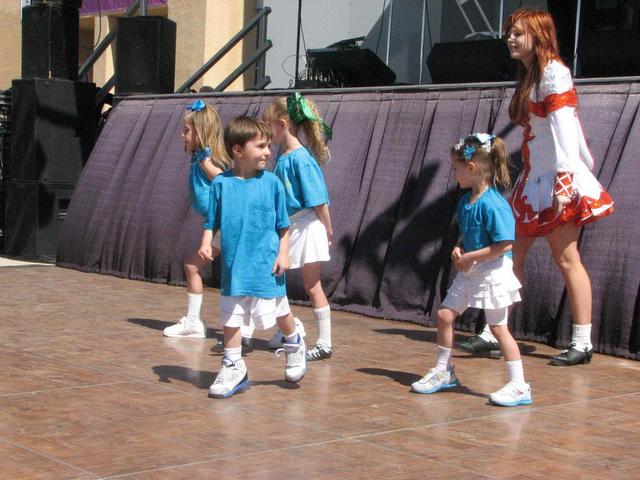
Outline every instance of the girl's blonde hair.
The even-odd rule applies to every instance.
[[[302,126],[311,151],[317,162],[322,165],[328,161],[330,157],[330,152],[325,139],[325,134],[320,122],[306,119],[300,124],[295,124],[291,119],[288,112],[287,103],[287,97],[278,97],[266,108],[263,114],[263,118],[267,121],[272,121],[284,118],[289,120],[296,136],[298,135],[299,127]],[[320,114],[316,105],[312,100],[305,98],[308,105],[315,116],[320,119]]]
[[[528,106],[530,94],[534,84],[539,84],[543,71],[550,61],[555,60],[562,63],[560,55],[555,25],[550,13],[543,11],[524,8],[514,11],[507,19],[504,26],[504,35],[506,39],[516,22],[520,22],[524,28],[525,32],[531,34],[532,38],[535,58],[529,70],[520,61],[516,77],[517,83],[509,108],[509,114],[512,121],[517,124],[525,126],[529,112]]]
[[[510,158],[505,144],[502,138],[491,136],[483,142],[481,136],[487,134],[473,134],[468,136],[452,148],[451,155],[458,161],[465,163],[472,161],[478,165],[482,174],[491,185],[507,190],[511,187],[511,179],[509,170]]]
[[[185,123],[190,123],[193,125],[196,137],[197,147],[204,149],[207,145],[211,150],[211,161],[213,165],[223,170],[225,170],[231,167],[231,162],[224,145],[222,123],[216,110],[209,104],[205,102],[205,108],[198,111],[187,110],[183,118]]]

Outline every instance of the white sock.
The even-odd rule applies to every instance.
[[[485,326],[483,330],[479,336],[486,341],[491,342],[497,343],[497,339],[495,337],[491,332],[490,328],[488,324],[485,324]]]
[[[199,294],[187,293],[188,298],[187,301],[187,317],[189,321],[196,322],[201,322],[200,314],[203,298],[203,294]]]
[[[510,382],[514,382],[520,384],[525,384],[522,360],[515,361],[509,361],[505,362],[507,367],[509,376]]]
[[[226,348],[225,346],[224,351],[224,356],[233,362],[237,362],[236,361],[241,359],[242,358],[241,351],[241,347],[233,348]]]
[[[252,338],[255,329],[255,325],[251,321],[249,325],[244,325],[244,324],[240,327],[241,333],[242,338]]]
[[[284,338],[284,342],[282,343],[296,344],[300,343],[300,339],[299,339],[297,331],[294,332],[294,333],[288,336],[287,336],[283,334]]]
[[[443,372],[451,370],[452,366],[451,360],[451,356],[452,350],[448,348],[437,345],[437,359],[436,370]]]
[[[591,338],[591,330],[592,324],[584,325],[573,324],[572,337],[572,343],[576,343],[576,348],[579,350],[584,350],[586,347],[587,351],[592,349]]]
[[[313,309],[314,315],[318,329],[318,338],[317,342],[329,348],[333,347],[332,346],[331,339],[331,315],[330,306],[328,305],[321,308]]]

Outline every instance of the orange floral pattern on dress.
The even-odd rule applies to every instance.
[[[613,205],[613,200],[606,190],[601,190],[600,195],[597,199],[585,196],[574,195],[570,203],[566,205],[561,213],[557,215],[552,207],[536,212],[528,202],[528,197],[523,193],[530,171],[530,152],[528,144],[534,137],[529,119],[527,118],[525,124],[521,149],[524,166],[523,171],[516,184],[510,201],[516,220],[516,233],[525,236],[545,236],[559,226],[573,221],[579,227],[611,214],[614,210]],[[573,89],[560,94],[550,94],[541,102],[529,102],[529,112],[543,118],[552,112],[566,106],[577,108],[578,102],[576,91]],[[608,205],[610,207],[601,212],[595,213],[594,212]]]
[[[578,99],[576,90],[575,88],[559,94],[550,94],[542,102],[529,102],[529,111],[538,117],[545,118],[550,113],[566,106],[577,108],[578,106]]]

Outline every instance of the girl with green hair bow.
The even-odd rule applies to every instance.
[[[274,172],[284,184],[287,208],[290,219],[289,260],[291,269],[301,268],[304,288],[310,299],[318,328],[319,336],[315,346],[307,351],[307,361],[327,359],[332,355],[330,307],[320,281],[320,264],[330,260],[329,250],[333,233],[329,210],[329,195],[319,164],[324,164],[331,157],[326,141],[332,137],[332,130],[322,119],[314,102],[296,93],[285,97],[278,97],[264,110],[263,119],[271,126],[273,134],[272,143],[280,147],[280,153],[276,161]],[[271,348],[278,348],[282,342],[282,332],[277,332],[268,343]],[[300,141],[301,128],[308,143],[308,150]],[[305,331],[299,327],[299,334]]]

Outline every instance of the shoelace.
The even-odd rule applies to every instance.
[[[235,366],[236,366],[234,362],[230,362],[232,363],[229,365],[223,364],[223,365],[219,373],[214,382],[214,384],[219,384],[224,383],[227,379],[227,377],[232,377],[234,372],[233,371]]]
[[[286,365],[288,366],[299,365],[301,362],[301,356],[304,349],[298,349],[287,354],[285,348],[280,348],[275,351],[275,355],[279,358],[282,353],[285,353],[286,359],[287,360]]]

